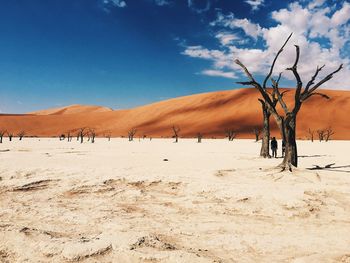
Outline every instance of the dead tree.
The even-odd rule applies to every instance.
[[[13,132],[7,132],[9,140],[10,141],[12,141],[13,136]]]
[[[330,140],[331,136],[335,134],[335,133],[332,129],[331,127],[327,127],[329,128],[325,129],[325,141],[328,142]]]
[[[22,130],[16,135],[18,136],[20,141],[23,140],[21,139],[25,136],[25,132],[26,131]]]
[[[79,128],[78,131],[78,137],[77,135],[78,141],[80,137],[80,143],[84,143],[83,142],[84,135],[85,137],[88,133],[88,128],[86,127],[81,127],[83,128]]]
[[[311,130],[309,127],[308,131],[310,138],[311,142],[315,141],[314,140],[314,130]]]
[[[324,140],[325,134],[325,130],[321,129],[323,130],[317,130],[318,138],[319,138],[319,142],[322,142]]]
[[[95,138],[97,135],[95,130],[91,128],[90,128],[88,132],[89,136],[89,139],[91,136],[91,143],[94,143],[95,142]]]
[[[111,132],[107,132],[106,131],[105,136],[108,140],[109,142],[111,138]]]
[[[293,34],[291,34],[277,53],[271,66],[270,71],[264,81],[263,85],[259,84],[244,64],[242,64],[237,58],[235,61],[243,70],[246,75],[249,79],[249,81],[243,82],[239,82],[239,84],[252,86],[259,91],[269,111],[274,117],[276,121],[286,145],[286,152],[283,161],[279,166],[283,170],[287,169],[291,171],[293,167],[297,167],[298,163],[296,136],[296,118],[303,102],[313,96],[320,96],[327,99],[330,98],[326,95],[315,91],[321,86],[321,85],[328,81],[338,72],[342,69],[343,65],[340,65],[336,70],[332,72],[315,84],[315,80],[319,73],[323,68],[324,66],[317,68],[314,74],[304,88],[303,83],[297,69],[300,53],[300,49],[298,45],[295,45],[296,51],[296,57],[293,66],[286,69],[292,72],[296,80],[296,86],[294,98],[294,105],[288,107],[284,100],[278,85],[272,85],[279,104],[280,104],[283,110],[284,114],[279,113],[273,103],[272,95],[267,91],[266,86],[267,81],[270,79],[273,84],[277,83],[272,77],[273,69],[278,57],[289,40]]]
[[[201,143],[203,136],[201,133],[198,133],[197,136],[197,142],[200,143]]]
[[[230,129],[226,129],[228,130],[225,130],[226,137],[227,137],[229,141],[233,141],[237,135],[234,130]]]
[[[68,131],[67,134],[67,141],[70,142],[72,141],[72,131]]]
[[[0,129],[0,143],[2,143],[3,137],[5,135],[7,131],[4,129]]]
[[[179,142],[178,141],[178,140],[180,129],[179,127],[174,125],[173,127],[172,125],[173,134],[174,132],[173,138],[175,138],[175,143]]]
[[[258,142],[260,138],[261,130],[257,127],[256,126],[253,130],[253,132],[255,136],[255,141]]]
[[[129,141],[133,141],[135,135],[137,131],[135,128],[133,128],[128,131],[128,135]]]

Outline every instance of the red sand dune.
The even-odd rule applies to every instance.
[[[215,92],[186,96],[159,102],[127,110],[118,110],[114,111],[105,107],[76,105],[62,108],[35,112],[30,114],[14,115],[6,114],[0,115],[0,128],[15,132],[25,130],[27,135],[36,136],[55,136],[80,127],[90,127],[95,129],[100,136],[110,131],[113,136],[127,136],[127,131],[134,126],[137,130],[136,137],[146,135],[150,137],[172,137],[172,124],[181,127],[180,135],[184,137],[193,137],[199,132],[203,133],[205,137],[223,137],[225,129],[231,128],[237,131],[240,138],[253,138],[252,128],[261,125],[262,117],[260,104],[257,100],[260,94],[254,89],[239,89],[237,90]],[[350,118],[346,115],[350,114],[350,91],[323,90],[322,92],[330,96],[331,100],[326,100],[318,96],[314,96],[304,103],[298,116],[297,129],[297,138],[306,139],[308,127],[314,130],[330,127],[335,131],[334,139],[350,139]],[[287,105],[293,102],[294,89],[286,94]],[[272,134],[278,136],[278,132],[272,116],[271,118]]]

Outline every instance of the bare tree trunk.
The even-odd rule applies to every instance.
[[[266,106],[266,105],[263,104],[262,107],[263,115],[263,119],[262,138],[262,143],[261,147],[260,156],[264,157],[265,158],[269,158],[271,157],[269,153],[270,141],[270,123],[269,125],[270,115],[271,115]]]
[[[197,136],[197,142],[200,143],[201,143],[203,136],[201,133],[198,133]]]
[[[285,138],[285,148],[286,146],[285,155],[283,161],[280,166],[281,166],[283,170],[287,169],[291,171],[293,167],[297,167],[298,163],[297,153],[296,134],[296,118],[295,116],[291,114],[291,115],[286,117],[284,121],[283,129]]]
[[[83,134],[80,134],[80,143],[83,143]]]

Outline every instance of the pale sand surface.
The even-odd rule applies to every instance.
[[[174,262],[350,262],[350,141],[334,141],[326,143],[299,141],[300,168],[291,174],[268,169],[277,165],[282,159],[262,159],[256,156],[261,145],[250,140],[204,140],[200,145],[193,139],[180,140],[177,145],[170,140],[157,139],[129,142],[125,139],[97,139],[96,144],[60,141],[56,139],[25,139],[20,143],[17,138],[11,144],[6,138],[0,148],[0,262]],[[326,170],[306,170],[314,164],[322,166],[333,162],[337,168]]]

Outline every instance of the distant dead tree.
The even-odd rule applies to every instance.
[[[65,134],[61,134],[59,137],[59,139],[60,141],[65,140],[65,136],[66,138]]]
[[[7,131],[7,136],[8,134],[9,141],[12,141],[13,136],[13,132],[11,132]]]
[[[325,141],[328,142],[330,140],[331,136],[335,134],[335,133],[332,129],[331,127],[327,127],[329,128],[325,129]]]
[[[225,131],[226,137],[227,137],[229,141],[233,141],[237,135],[234,130],[230,129],[226,129]]]
[[[25,136],[25,132],[26,131],[22,130],[16,135],[18,136],[20,141],[23,140],[21,139]]]
[[[318,137],[320,142],[322,142],[324,140],[325,136],[325,130],[323,129],[319,129],[321,130],[317,130]]]
[[[300,55],[300,49],[298,45],[295,45],[296,51],[296,57],[293,65],[286,69],[292,72],[296,80],[296,85],[293,108],[288,107],[283,98],[282,93],[278,86],[278,82],[271,78],[275,64],[279,55],[280,55],[292,35],[291,33],[277,53],[273,61],[269,72],[262,85],[258,83],[243,63],[236,58],[235,63],[241,67],[250,81],[238,82],[239,84],[252,86],[259,91],[268,110],[275,119],[280,131],[286,146],[286,150],[283,161],[279,166],[283,172],[286,168],[291,172],[293,167],[297,167],[298,161],[296,138],[296,117],[303,103],[311,97],[314,96],[320,96],[323,98],[330,99],[327,95],[315,91],[326,82],[332,79],[333,75],[340,71],[342,69],[343,65],[342,65],[315,84],[315,80],[320,72],[325,66],[317,67],[315,72],[304,88],[303,83],[297,69]],[[285,114],[280,114],[273,103],[273,97],[266,88],[266,82],[270,79],[273,85],[273,91],[277,97],[279,104]]]
[[[67,134],[67,141],[70,142],[72,141],[72,131],[68,131]]]
[[[314,140],[314,133],[315,131],[310,129],[309,127],[308,131],[309,137],[312,143]]]
[[[109,131],[105,133],[105,136],[108,140],[109,142],[111,138],[111,131],[110,133]]]
[[[133,141],[135,135],[137,131],[135,128],[131,128],[128,132],[128,135],[129,141]]]
[[[174,132],[173,138],[175,138],[175,143],[179,142],[178,141],[179,134],[180,130],[179,126],[172,125],[174,126],[172,126],[173,134]]]
[[[3,137],[5,135],[7,131],[4,129],[0,129],[0,143],[2,143]]]
[[[261,131],[262,130],[257,127],[256,126],[253,130],[255,137],[255,141],[258,142],[260,138]]]
[[[203,136],[201,133],[198,133],[197,136],[197,142],[200,143],[201,143]]]
[[[94,143],[95,142],[95,138],[97,135],[95,129],[91,128],[89,128],[88,135],[89,133],[89,138],[91,138],[91,143]]]
[[[80,143],[84,143],[83,142],[84,135],[85,136],[87,135],[89,131],[87,127],[81,127],[83,128],[79,128],[78,131],[78,137],[77,135],[78,141],[80,137]]]

